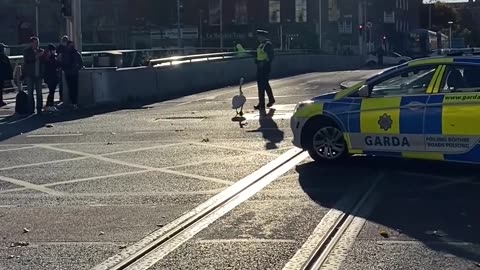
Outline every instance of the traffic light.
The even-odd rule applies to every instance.
[[[359,33],[361,36],[363,35],[364,25],[362,24],[361,23],[358,27]]]
[[[60,0],[61,8],[61,13],[64,17],[68,17],[72,16],[72,1],[70,0]]]

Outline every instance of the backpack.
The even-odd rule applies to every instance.
[[[19,114],[27,114],[29,113],[28,102],[28,95],[23,91],[19,91],[17,95],[16,96],[16,101],[15,112]]]

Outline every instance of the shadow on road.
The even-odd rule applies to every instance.
[[[139,103],[134,105],[119,107],[108,107],[100,109],[99,108],[95,109],[91,108],[90,109],[68,110],[63,110],[53,113],[47,113],[45,112],[41,115],[33,114],[35,115],[20,115],[14,114],[0,119],[0,142],[7,140],[13,137],[33,131],[44,127],[48,124],[53,124],[57,123],[73,121],[92,117],[96,115],[109,113],[111,112],[128,109],[145,109],[145,106],[152,103],[151,102],[144,104]]]
[[[277,144],[281,143],[284,139],[284,131],[280,130],[277,124],[273,119],[276,109],[269,109],[268,114],[265,109],[259,111],[259,123],[260,127],[256,130],[250,131],[247,132],[261,132],[263,137],[266,142],[265,149],[270,150],[277,149],[278,145]]]
[[[340,195],[345,192],[354,184],[367,183],[383,172],[383,179],[377,187],[376,191],[380,193],[380,199],[370,215],[362,217],[369,221],[386,227],[393,232],[390,240],[414,240],[419,241],[432,250],[449,254],[475,262],[480,261],[480,216],[478,211],[480,188],[480,168],[472,166],[438,162],[392,159],[369,157],[355,157],[344,163],[335,165],[321,165],[309,163],[298,166],[299,180],[301,186],[311,199],[321,206],[331,208],[337,207],[325,190],[334,190]],[[383,239],[379,231],[371,238],[379,240]],[[352,209],[337,209],[347,213]]]

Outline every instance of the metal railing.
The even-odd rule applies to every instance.
[[[246,51],[236,52],[208,53],[210,54],[200,54],[181,56],[177,56],[164,58],[152,59],[149,62],[148,66],[153,67],[159,67],[176,65],[180,64],[197,62],[208,61],[218,61],[228,59],[246,58],[250,58],[255,57],[256,51],[250,50]],[[282,50],[275,50],[275,54],[282,55],[291,55],[314,54],[319,54],[319,51],[309,50],[290,50],[286,51]]]
[[[164,58],[154,59],[150,59],[148,66],[153,67],[169,66],[174,65],[185,63],[199,62],[206,61],[211,61],[216,60],[214,61],[236,58],[246,58],[253,57],[254,51],[244,51],[242,52],[226,52],[218,53],[200,54],[181,56],[176,56]]]

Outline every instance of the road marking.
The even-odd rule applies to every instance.
[[[35,135],[28,135],[25,137],[29,138],[33,138],[52,137],[70,137],[81,136],[84,134],[78,133],[74,134],[47,134],[41,135],[43,134]]]
[[[74,158],[58,160],[43,162],[29,164],[19,165],[8,167],[6,167],[0,168],[0,171],[13,170],[11,169],[25,168],[37,166],[54,164],[59,163],[74,161],[83,160],[83,159],[87,159],[87,157],[77,157],[75,158]]]
[[[224,157],[216,159],[211,159],[202,161],[183,164],[172,166],[162,168],[165,169],[171,169],[182,168],[192,166],[196,166],[204,164],[215,163],[220,162],[224,162],[232,160],[241,160],[241,159],[257,155],[262,155],[274,157],[278,157],[279,155],[278,154],[270,153],[264,150],[260,150],[262,151],[251,151],[245,154],[237,155],[236,156]],[[276,150],[283,149],[281,148],[277,149],[274,150]]]
[[[47,188],[43,186],[34,184],[24,181],[11,178],[2,176],[0,176],[0,180],[3,181],[11,183],[17,185],[25,187],[31,189],[39,191],[46,193],[50,195],[58,196],[62,196],[64,194],[63,192],[59,192],[52,189]]]
[[[278,157],[278,155],[276,154],[271,153],[267,150],[261,150],[255,151],[257,150],[246,149],[238,147],[227,146],[221,145],[202,143],[197,142],[193,142],[191,143],[197,145],[202,146],[206,146],[221,149],[236,151],[247,152],[251,154],[263,154]],[[227,159],[235,158],[237,156],[234,156],[230,157],[225,158]]]
[[[148,147],[139,148],[127,150],[117,151],[118,152],[107,153],[99,155],[100,156],[106,156],[120,154],[131,153],[149,150],[159,149],[164,148],[176,146],[187,145],[191,143],[189,142],[184,142],[180,143],[175,143],[169,144],[159,145]]]
[[[35,146],[29,146],[25,147],[16,148],[4,149],[0,149],[0,152],[3,152],[16,151],[30,149],[37,147]]]
[[[293,149],[250,175],[244,178],[186,214],[149,235],[130,247],[93,268],[94,269],[127,269],[146,269],[150,267],[215,221],[236,207],[250,198],[268,185],[276,179],[306,158],[308,154],[298,149]]]
[[[77,179],[64,181],[51,183],[43,185],[43,186],[47,187],[60,185],[71,184],[76,183],[89,181],[98,180],[115,177],[127,176],[132,175],[150,172],[152,172],[152,170],[141,170],[139,171],[129,172],[113,174],[101,176],[92,177]]]
[[[83,193],[65,194],[61,196],[64,198],[94,198],[117,197],[130,197],[137,196],[141,197],[150,196],[160,197],[169,196],[176,197],[181,196],[204,195],[215,195],[225,190],[223,188],[219,188],[217,189],[206,190],[198,191],[182,191],[160,192],[115,192],[105,193],[101,190],[97,193]],[[30,190],[27,188],[16,188],[18,189],[13,189],[1,191],[0,194],[4,194],[1,198],[25,198],[29,199],[36,198],[42,198],[48,196],[44,194],[29,193],[21,194],[9,194],[14,192],[21,191]],[[88,204],[88,206],[96,206]],[[121,206],[116,204],[115,206]]]
[[[110,158],[105,157],[98,155],[90,154],[78,151],[58,148],[48,145],[38,145],[38,147],[63,152],[79,155],[86,157],[95,159],[107,162],[126,166],[136,168],[147,170],[151,170],[171,174],[193,178],[206,181],[229,185],[234,183],[232,181],[228,181],[210,177],[205,177],[203,176],[179,172],[166,169],[158,168],[126,162],[121,161]]]

